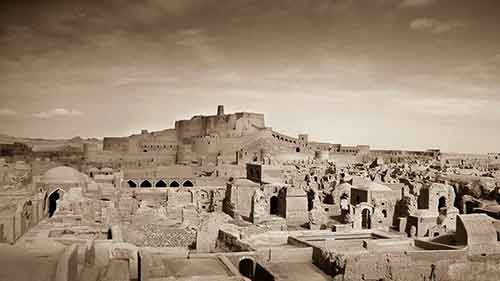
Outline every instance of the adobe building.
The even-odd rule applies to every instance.
[[[418,209],[407,217],[406,228],[409,232],[419,237],[433,237],[443,235],[447,233],[455,231],[456,222],[456,218],[459,213],[458,209],[454,207],[455,199],[455,191],[451,185],[439,183],[430,183],[424,185],[420,190],[420,194],[418,197]]]
[[[285,220],[281,224],[301,225],[308,222],[308,199],[305,191],[289,184],[285,184],[281,167],[250,163],[247,166],[247,179],[239,178],[228,183],[226,190],[226,197],[224,203],[224,211],[232,216],[237,216],[254,223],[261,223],[270,220],[281,218]]]
[[[387,229],[393,225],[393,220],[396,208],[396,204],[401,198],[401,193],[396,190],[396,191],[383,184],[372,181],[370,179],[355,177],[350,192],[351,212],[350,214],[353,221],[353,229],[383,228]]]

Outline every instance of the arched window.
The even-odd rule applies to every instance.
[[[184,182],[183,185],[185,187],[193,187],[194,186],[192,182],[189,180],[188,180]]]
[[[144,181],[140,184],[141,189],[142,188],[148,188],[152,187],[152,185],[150,181],[146,180]]]
[[[297,154],[298,153],[300,152],[300,148],[298,146],[296,149]]]
[[[159,188],[163,188],[167,187],[167,185],[163,180],[159,180],[156,184],[155,186]]]
[[[134,181],[130,180],[127,182],[130,188],[136,188],[137,186],[137,185]]]
[[[170,187],[179,187],[180,186],[178,182],[177,181],[173,181],[170,183]]]

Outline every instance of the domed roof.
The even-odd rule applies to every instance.
[[[101,172],[108,173],[112,173],[113,171],[113,169],[109,167],[105,167],[101,169]]]
[[[94,172],[95,173],[100,171],[99,168],[95,167],[92,167],[88,169],[88,172]]]
[[[42,181],[46,182],[59,183],[78,183],[85,182],[85,178],[82,173],[73,168],[64,166],[53,168],[47,171],[42,177]]]

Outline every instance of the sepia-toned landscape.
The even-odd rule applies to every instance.
[[[499,280],[500,270],[500,73],[500,2],[493,0],[324,0],[312,1],[209,0],[5,1],[0,2],[0,281],[323,281],[440,281]]]

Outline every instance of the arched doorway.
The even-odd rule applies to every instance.
[[[184,182],[183,185],[185,187],[193,187],[194,186],[192,182],[189,180],[188,180]]]
[[[148,188],[152,187],[152,185],[150,181],[146,180],[142,182],[140,186],[142,188]]]
[[[252,259],[248,258],[243,258],[245,259],[240,260],[239,265],[239,270],[241,274],[245,277],[250,278],[248,279],[253,279],[254,275],[254,262]]]
[[[137,186],[137,185],[134,181],[130,180],[127,182],[130,188],[136,188]]]
[[[270,214],[273,215],[278,215],[278,197],[276,196],[272,196],[270,199]]]
[[[58,201],[61,197],[60,191],[58,188],[57,190],[51,193],[48,197],[48,216],[49,218],[52,217],[55,212],[57,208]]]
[[[170,183],[170,187],[179,187],[180,186],[178,182],[177,181],[173,181]]]
[[[156,184],[155,186],[159,188],[163,188],[167,187],[167,185],[163,180],[159,180]]]
[[[445,196],[443,196],[439,198],[438,203],[438,211],[442,208],[443,208],[447,207],[446,203],[446,199]]]
[[[370,210],[365,208],[365,209],[362,210],[362,228],[365,229],[370,229],[371,225],[371,217]]]

